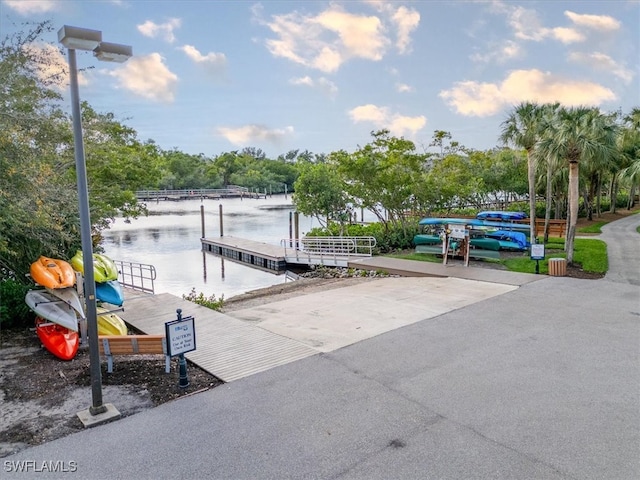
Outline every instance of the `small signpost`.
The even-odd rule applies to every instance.
[[[544,244],[531,244],[531,252],[530,257],[532,260],[536,260],[536,264],[535,273],[539,275],[539,261],[544,260],[545,256],[545,248]]]
[[[165,332],[167,344],[167,353],[170,357],[179,356],[179,387],[184,388],[188,387],[189,383],[187,372],[186,362],[184,354],[196,349],[196,339],[195,332],[194,317],[191,316],[182,318],[182,309],[177,309],[177,319],[165,323]]]

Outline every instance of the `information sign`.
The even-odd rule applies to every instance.
[[[168,355],[173,357],[174,356],[183,354],[192,351],[196,349],[196,343],[194,318],[190,316],[165,323],[165,328],[167,343]]]
[[[544,244],[532,244],[531,247],[531,259],[534,260],[544,260],[545,256],[545,248]]]

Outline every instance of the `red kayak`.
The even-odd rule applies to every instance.
[[[73,331],[52,322],[47,321],[41,317],[36,317],[36,332],[39,338],[46,349],[55,356],[63,360],[70,360],[74,358],[77,353],[79,346],[79,336],[78,332]]]

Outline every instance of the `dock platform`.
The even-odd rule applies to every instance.
[[[283,247],[236,237],[224,236],[215,238],[202,238],[201,241],[203,251],[208,252],[243,263],[248,264],[256,268],[268,270],[272,272],[280,272],[284,273],[287,269],[287,263]]]
[[[292,339],[276,334],[221,313],[169,294],[154,295],[137,292],[127,289],[125,293],[125,309],[119,316],[131,326],[145,334],[165,334],[165,323],[176,319],[176,309],[181,308],[183,316],[194,316],[196,338],[196,350],[185,354],[186,358],[223,381],[229,382],[285,364],[317,354],[319,351]]]

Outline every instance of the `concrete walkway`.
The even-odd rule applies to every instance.
[[[175,479],[560,479],[640,479],[640,290],[636,283],[548,276],[504,293],[424,319],[334,351],[313,356],[195,395],[4,458],[2,478]],[[42,467],[56,462],[60,469],[74,465],[75,473],[46,473]],[[372,299],[353,296],[353,309],[365,309]],[[307,311],[323,309],[322,298],[306,302]],[[614,230],[606,234],[607,242],[618,242]],[[347,321],[354,310],[345,310],[342,318]],[[30,471],[17,473],[19,466]]]

